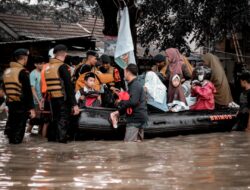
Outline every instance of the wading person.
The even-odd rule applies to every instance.
[[[245,110],[243,110],[243,106],[242,106],[238,115],[238,122],[236,128],[238,130],[245,130],[249,132],[250,132],[250,72],[248,71],[244,71],[240,76],[240,81],[241,85],[244,90],[247,97],[246,108],[247,108],[245,112]]]
[[[3,85],[7,98],[7,104],[9,109],[8,122],[7,120],[8,126],[8,133],[9,143],[13,144],[17,144],[22,143],[25,131],[26,123],[30,114],[31,119],[35,117],[34,104],[29,77],[29,73],[27,71],[24,67],[26,66],[28,59],[29,51],[26,49],[19,49],[14,52],[14,60],[16,61],[10,63],[10,68],[6,69],[4,73],[3,78],[4,85]]]
[[[64,62],[67,55],[67,47],[64,45],[58,45],[54,47],[55,59],[50,59],[49,64],[45,72],[45,78],[47,86],[47,91],[48,95],[49,95],[53,120],[51,124],[48,129],[48,141],[54,141],[62,143],[66,143],[68,139],[69,126],[70,116],[72,112],[74,116],[79,114],[79,109],[76,102],[74,92],[73,86],[71,80],[70,71],[68,67]]]
[[[43,113],[43,124],[44,122],[42,129],[42,137],[47,137],[47,132],[48,128],[51,118],[50,110],[50,106],[48,98],[47,87],[46,83],[45,74],[46,68],[47,68],[49,64],[48,63],[44,63],[46,64],[43,64],[43,67],[41,71],[41,91],[43,99]]]
[[[43,57],[35,57],[34,60],[34,64],[36,68],[30,73],[30,82],[33,96],[35,108],[36,114],[36,118],[30,120],[29,125],[28,129],[27,127],[27,132],[31,133],[32,127],[38,123],[42,128],[41,116],[41,112],[43,109],[43,99],[41,89],[41,71],[43,67],[44,60]]]
[[[111,120],[115,120],[117,116],[126,113],[127,121],[126,132],[124,140],[126,142],[133,142],[142,141],[144,137],[144,129],[147,125],[148,117],[146,101],[145,93],[143,87],[137,79],[137,76],[138,70],[137,66],[133,64],[129,64],[125,70],[124,72],[125,78],[128,83],[128,89],[129,99],[127,100],[123,100],[118,103],[118,111],[111,113]]]

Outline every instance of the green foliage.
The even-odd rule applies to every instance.
[[[37,0],[38,4],[30,4],[31,0],[21,1],[23,2],[16,0],[2,0],[0,6],[0,12],[8,12],[15,13],[17,12],[29,15],[35,19],[42,19],[46,16],[53,18],[54,22],[59,24],[64,21],[65,22],[75,23],[76,22],[83,16],[87,13],[89,13],[97,15],[101,15],[99,7],[96,1],[94,0]]]
[[[236,32],[240,32],[249,20],[247,16],[249,9],[249,7],[246,0],[176,0],[153,0],[155,1],[148,0],[144,0],[141,8],[142,10],[142,15],[140,20],[139,18],[138,29],[138,36],[142,44],[146,45],[150,43],[154,43],[163,49],[170,47],[188,47],[187,38],[191,33],[195,34],[191,40],[195,40],[198,42],[198,46],[202,46],[208,39],[211,41],[216,41],[221,39],[231,32],[234,27]]]
[[[138,39],[143,45],[147,46],[152,43],[163,49],[170,47],[188,47],[187,37],[192,33],[193,37],[190,41],[195,40],[200,47],[205,44],[208,40],[214,42],[223,38],[232,32],[233,28],[236,32],[240,32],[250,21],[248,0],[163,0],[144,0],[140,1],[140,16],[137,22]],[[100,15],[104,15],[105,21],[105,27],[104,31],[105,35],[115,35],[117,32],[117,15],[119,0],[38,0],[38,5],[30,5],[28,0],[20,2],[19,0],[1,0],[0,8],[0,12],[21,12],[30,15],[36,19],[42,19],[45,15],[53,18],[55,22],[59,24],[63,21],[72,22],[76,22],[87,13]],[[133,7],[134,1],[127,1],[128,6]],[[136,18],[131,18],[133,22],[130,23],[135,23]]]

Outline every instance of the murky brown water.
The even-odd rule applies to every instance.
[[[73,190],[94,189],[164,189],[223,189],[250,189],[250,134],[236,132],[174,137],[172,138],[147,140],[142,143],[131,143],[100,141],[74,142],[67,144],[63,144],[49,143],[42,139],[36,136],[25,138],[25,143],[21,145],[8,145],[7,141],[1,129],[0,134],[0,189],[13,189],[17,190],[22,189],[42,190],[55,189],[69,189]]]

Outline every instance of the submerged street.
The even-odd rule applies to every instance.
[[[2,125],[0,139],[0,183],[1,189],[30,189],[34,190],[61,189],[150,189],[227,189],[250,189],[250,148],[250,134],[243,132],[220,133],[184,136],[180,136],[169,138],[161,138],[146,140],[142,143],[127,143],[116,141],[95,141],[71,142],[67,144],[49,143],[45,140],[35,135],[25,137],[23,145],[9,145],[7,140],[3,133],[3,127]],[[3,126],[5,121],[0,121]]]

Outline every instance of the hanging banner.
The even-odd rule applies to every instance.
[[[128,64],[133,63],[131,64],[136,64],[135,60],[134,51],[134,47],[131,32],[130,26],[130,22],[128,9],[126,6],[124,9],[120,11],[120,15],[121,15],[119,30],[118,35],[115,52],[114,58],[115,56],[115,61],[121,68],[125,69]]]

